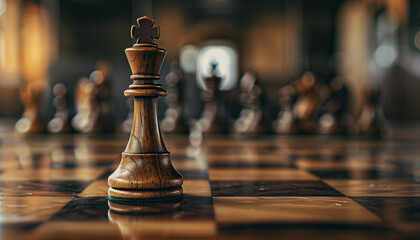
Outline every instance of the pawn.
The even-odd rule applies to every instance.
[[[22,89],[20,93],[25,109],[21,119],[16,123],[15,128],[18,133],[22,134],[43,133],[46,129],[45,123],[42,117],[42,103],[45,92],[46,86],[45,82],[39,81],[33,81],[35,82],[30,82]]]
[[[89,132],[96,118],[95,105],[96,107],[95,96],[94,98],[95,87],[93,83],[87,78],[81,78],[78,82],[76,89],[75,96],[75,102],[76,114],[72,119],[71,123],[74,129],[81,132]]]
[[[364,92],[362,107],[359,116],[357,120],[358,131],[360,135],[370,136],[375,137],[381,137],[387,134],[388,131],[382,108],[382,90],[378,87],[374,87],[370,88],[366,88]]]
[[[53,88],[53,96],[54,94],[53,104],[56,109],[55,117],[48,123],[47,128],[50,133],[69,133],[73,131],[70,123],[71,119],[70,120],[69,103],[69,97],[67,88],[64,84],[58,83]]]
[[[320,111],[320,116],[319,121],[318,132],[322,134],[347,134],[351,123],[350,122],[351,116],[349,106],[349,91],[342,77],[335,77],[328,86],[326,90],[327,94],[326,99],[323,104]]]
[[[292,110],[292,106],[296,100],[295,91],[292,85],[287,85],[279,89],[279,99],[280,111],[275,121],[274,120],[273,128],[276,133],[283,134],[289,134],[297,132],[297,128],[295,122],[295,117]]]
[[[260,134],[268,132],[268,125],[265,117],[264,106],[265,101],[262,87],[259,83],[254,73],[249,71],[244,74],[241,80],[240,85],[241,91],[240,100],[244,108],[241,110],[239,118],[235,121],[234,125],[234,129],[236,133],[245,134]]]
[[[168,86],[168,92],[167,97],[164,99],[168,106],[168,108],[165,113],[165,117],[162,121],[161,126],[163,131],[173,133],[184,133],[188,132],[188,127],[186,123],[184,100],[183,89],[182,73],[177,62],[173,62],[171,65],[171,70],[165,79]]]
[[[212,75],[204,79],[204,81],[206,88],[202,93],[202,98],[205,103],[204,110],[198,124],[200,124],[203,133],[209,133],[213,134],[218,133],[228,133],[228,122],[226,117],[225,108],[223,100],[221,96],[221,92],[219,88],[222,80],[217,74],[217,64],[213,63],[211,66],[212,71]]]

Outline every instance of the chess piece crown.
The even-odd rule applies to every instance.
[[[173,167],[170,160],[170,155],[164,143],[159,126],[157,110],[157,97],[167,95],[167,93],[157,81],[161,78],[159,74],[164,59],[166,55],[166,50],[158,47],[153,40],[159,37],[160,32],[159,27],[153,27],[154,20],[148,17],[142,17],[137,20],[138,26],[131,27],[131,37],[138,38],[136,44],[132,47],[125,50],[126,55],[132,72],[131,79],[134,81],[124,93],[125,96],[134,96],[134,108],[133,123],[129,141],[125,150],[122,154],[121,162],[117,169],[108,179],[110,200],[121,199],[157,199],[178,196],[182,194],[182,190],[181,186],[183,181],[182,177]]]

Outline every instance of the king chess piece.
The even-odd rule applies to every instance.
[[[186,121],[186,109],[184,105],[184,96],[183,92],[184,88],[183,84],[182,73],[177,62],[171,62],[171,70],[165,79],[168,86],[168,94],[165,100],[168,106],[168,108],[165,113],[165,117],[162,122],[162,131],[170,133],[188,133],[188,127]]]
[[[219,88],[222,80],[222,78],[217,75],[217,63],[211,63],[211,76],[205,78],[204,81],[206,88],[202,93],[202,98],[205,103],[204,110],[200,119],[198,122],[203,133],[217,134],[218,133],[228,133],[228,122],[226,116],[224,104],[221,94],[221,92]]]
[[[264,109],[265,102],[263,90],[262,86],[259,83],[255,74],[251,71],[247,71],[243,76],[240,82],[241,93],[240,96],[240,101],[243,105],[243,109],[241,110],[239,118],[235,121],[234,125],[234,129],[236,133],[245,134],[258,134],[267,133],[269,128],[267,122]]]
[[[46,85],[43,81],[34,81],[28,83],[21,91],[20,93],[25,109],[21,119],[16,123],[15,128],[18,133],[24,134],[41,133],[46,131],[46,125],[42,117],[42,104],[44,97]]]
[[[48,123],[47,128],[50,133],[69,133],[73,131],[70,121],[69,97],[68,90],[64,84],[60,83],[54,85],[53,90],[54,99],[53,100],[53,104],[56,109],[55,117]]]
[[[132,129],[126,149],[122,154],[121,162],[117,169],[109,176],[108,181],[109,188],[108,192],[110,201],[118,202],[129,199],[133,200],[138,199],[154,199],[171,198],[180,196],[183,192],[182,188],[183,178],[172,166],[169,153],[162,138],[158,120],[158,112],[157,97],[167,95],[166,91],[157,82],[160,78],[160,71],[162,63],[166,55],[166,50],[158,47],[153,40],[159,38],[160,34],[160,30],[158,26],[153,26],[154,20],[148,17],[142,17],[137,20],[138,26],[132,26],[131,31],[131,38],[137,38],[137,43],[132,47],[125,50],[126,55],[132,72],[131,79],[134,81],[124,93],[126,97],[134,96],[134,112]]]

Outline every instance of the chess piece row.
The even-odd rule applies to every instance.
[[[25,87],[21,92],[22,99],[25,106],[25,111],[22,118],[16,124],[16,131],[23,134],[40,133],[47,131],[51,133],[70,133],[77,131],[84,133],[104,133],[113,132],[113,122],[110,108],[109,67],[107,63],[99,61],[96,65],[96,70],[91,73],[89,78],[81,78],[76,86],[75,97],[76,115],[72,118],[70,108],[71,97],[68,89],[64,84],[60,83],[56,84],[52,89],[53,97],[52,103],[56,111],[54,116],[46,125],[42,117],[42,102],[46,86],[41,86],[35,82]]]
[[[336,76],[327,83],[323,82],[311,72],[305,72],[302,76],[280,88],[278,95],[278,104],[280,109],[275,120],[270,122],[270,112],[266,109],[269,102],[266,98],[264,87],[257,78],[256,74],[250,71],[245,72],[239,84],[240,92],[239,98],[242,108],[238,118],[231,125],[226,113],[223,99],[219,87],[223,79],[216,74],[217,65],[212,65],[213,74],[203,79],[206,88],[202,93],[202,99],[205,103],[201,118],[191,127],[195,132],[198,128],[202,133],[227,133],[232,132],[242,134],[263,134],[267,133],[288,134],[312,134],[381,136],[386,133],[386,126],[382,110],[381,89],[372,87],[365,90],[360,112],[355,114],[352,111],[352,103],[351,94],[344,78],[340,76]],[[177,76],[173,84],[168,83],[170,92],[178,92],[169,98],[169,107],[166,113],[166,117],[163,121],[164,131],[169,132],[181,133],[185,132],[185,101],[180,93],[182,89],[181,80],[182,73],[178,69],[168,74],[167,81],[172,81],[173,76]],[[173,125],[166,127],[170,121]]]
[[[305,72],[301,77],[285,86],[279,90],[281,109],[273,125],[275,133],[297,133],[312,134],[317,133],[321,134],[342,135],[355,135],[382,136],[387,133],[386,123],[382,110],[382,89],[375,87],[366,88],[362,101],[361,109],[357,114],[352,113],[352,100],[350,92],[345,80],[342,76],[337,76],[332,79],[326,84],[322,84],[320,80],[311,72]]]

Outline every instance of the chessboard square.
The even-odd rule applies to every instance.
[[[93,182],[84,189],[78,196],[81,197],[107,197],[108,195],[108,191],[109,187],[108,184],[107,179],[100,179]]]
[[[184,170],[182,169],[178,171],[181,173],[181,174],[184,180],[208,180],[208,171],[206,170]]]
[[[238,161],[247,162],[251,161],[272,162],[287,162],[288,160],[287,155],[282,154],[282,155],[275,153],[276,152],[270,153],[262,153],[254,152],[257,150],[254,148],[250,148],[246,149],[243,149],[243,151],[235,151],[231,153],[218,154],[212,152],[207,155],[209,162],[216,163],[230,161]]]
[[[197,196],[191,195],[184,195],[182,200],[180,209],[174,214],[183,213],[179,216],[175,218],[179,221],[186,221],[195,219],[196,220],[214,220],[214,214],[213,201],[212,197]]]
[[[413,222],[420,226],[420,197],[352,197],[352,199],[364,207],[375,213],[387,222],[395,223],[395,222],[403,224],[404,223]]]
[[[210,185],[208,180],[184,180],[183,184],[182,186],[184,195],[195,196],[200,196],[211,197],[211,190]]]
[[[394,180],[414,180],[414,175],[410,173],[403,171],[399,169],[391,170],[393,169],[340,169],[336,170],[311,170],[310,172],[319,177],[323,179],[373,179]]]
[[[13,223],[20,223],[35,222],[44,221],[48,219],[55,213],[58,211],[70,201],[74,198],[72,197],[48,197],[33,196],[29,197],[14,197],[0,198],[0,223],[4,224]]]
[[[33,239],[57,239],[57,235],[61,239],[121,239],[121,233],[117,225],[106,221],[83,221],[79,222],[75,221],[50,221],[45,223],[38,227],[32,235]]]
[[[203,170],[207,169],[207,162],[205,161],[200,161],[199,159],[191,158],[185,157],[187,156],[182,157],[182,159],[178,159],[171,156],[171,161],[175,169],[179,170],[177,171],[184,170]]]
[[[209,169],[209,176],[211,181],[314,181],[319,179],[310,173],[303,170],[287,168],[273,168],[269,169]]]
[[[305,158],[300,159],[296,160],[296,164],[299,168],[303,169],[318,170],[323,170],[356,169],[354,170],[363,169],[391,169],[396,168],[390,164],[381,162],[352,160],[342,161],[317,160]]]
[[[86,168],[64,169],[52,169],[46,168],[44,169],[23,169],[6,171],[0,175],[0,181],[90,181],[96,179],[106,170],[102,169]]]
[[[87,221],[91,220],[98,221],[108,221],[108,209],[109,211],[108,202],[108,197],[77,197],[68,202],[67,204],[51,217],[51,221]]]
[[[246,181],[211,181],[212,196],[344,196],[340,192],[320,181]]]
[[[420,182],[405,181],[389,180],[324,180],[327,184],[336,189],[345,195],[351,197],[367,197],[371,196],[384,197],[420,197]]]
[[[182,238],[180,239],[192,238],[211,237],[215,235],[217,231],[215,222],[206,220],[204,221],[184,221],[180,222],[176,221],[142,221],[137,222],[132,219],[128,220],[123,217],[125,216],[120,214],[121,218],[110,218],[110,222],[103,222],[89,221],[79,222],[55,221],[44,224],[37,229],[35,236],[39,237],[39,239],[56,239],[57,236],[69,236],[69,239],[150,239],[173,238]]]
[[[384,197],[420,197],[420,182],[405,181],[387,180],[324,180],[327,184],[341,192],[347,196],[354,197],[367,197],[371,196]]]
[[[378,224],[381,222],[380,218],[347,197],[213,197],[216,219],[218,223],[223,225],[240,224],[275,223],[300,224],[317,222],[326,224],[331,223],[335,224],[339,223],[354,224]]]
[[[2,181],[0,184],[0,196],[75,196],[81,192],[90,182],[68,181],[49,181],[45,182],[41,181]]]

